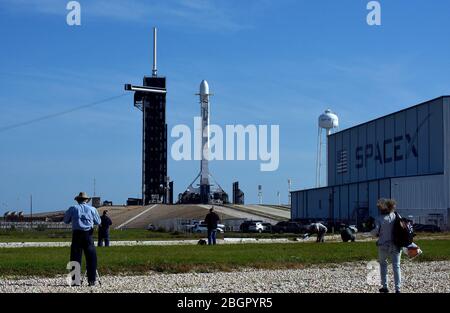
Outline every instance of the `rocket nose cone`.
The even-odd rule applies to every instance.
[[[207,81],[206,80],[202,80],[201,84],[200,85],[200,94],[203,95],[209,95],[209,86]]]

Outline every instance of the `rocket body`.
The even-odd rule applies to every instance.
[[[181,194],[180,203],[200,203],[204,204],[217,203],[228,203],[228,196],[211,175],[209,167],[209,160],[211,160],[210,141],[211,130],[210,119],[210,98],[211,94],[209,88],[208,82],[204,79],[200,84],[198,96],[199,96],[200,106],[200,118],[196,117],[194,122],[195,132],[195,139],[194,146],[196,159],[200,161],[200,172],[182,195]],[[194,184],[198,181],[198,185]]]
[[[210,142],[209,144],[210,136],[210,118],[209,114],[210,110],[209,96],[210,98],[209,86],[206,80],[203,80],[200,85],[200,91],[199,95],[200,99],[201,119],[202,143],[202,155],[200,169],[200,185],[205,187],[208,186],[207,188],[209,191],[209,184],[210,186],[209,177],[209,154]]]

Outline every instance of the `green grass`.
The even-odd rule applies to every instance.
[[[262,268],[269,269],[298,268],[313,265],[360,261],[366,261],[376,259],[377,250],[373,242],[340,243],[331,242],[323,244],[308,243],[223,245],[211,246],[145,246],[98,248],[99,271],[104,275],[121,273],[132,274],[142,274],[152,271],[175,273],[195,271],[196,272],[229,271],[241,268]],[[69,256],[70,248],[7,248],[0,250],[0,276],[53,276],[67,273],[66,266]],[[450,260],[450,240],[423,240],[417,242],[425,253],[414,261]]]

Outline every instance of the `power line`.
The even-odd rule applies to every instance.
[[[128,94],[124,93],[123,94],[111,97],[97,101],[87,104],[79,106],[63,111],[43,116],[37,118],[11,125],[3,127],[0,127],[0,132],[2,132],[21,127],[36,123],[41,121],[50,119],[65,115],[81,110],[111,101],[122,97]]]

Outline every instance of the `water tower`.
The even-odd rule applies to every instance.
[[[333,113],[329,108],[324,113],[320,115],[318,122],[318,146],[317,150],[316,169],[316,187],[321,187],[321,169],[323,157],[322,158],[323,135],[323,129],[327,137],[331,134],[333,129],[337,129],[339,126],[339,120],[337,115]]]

